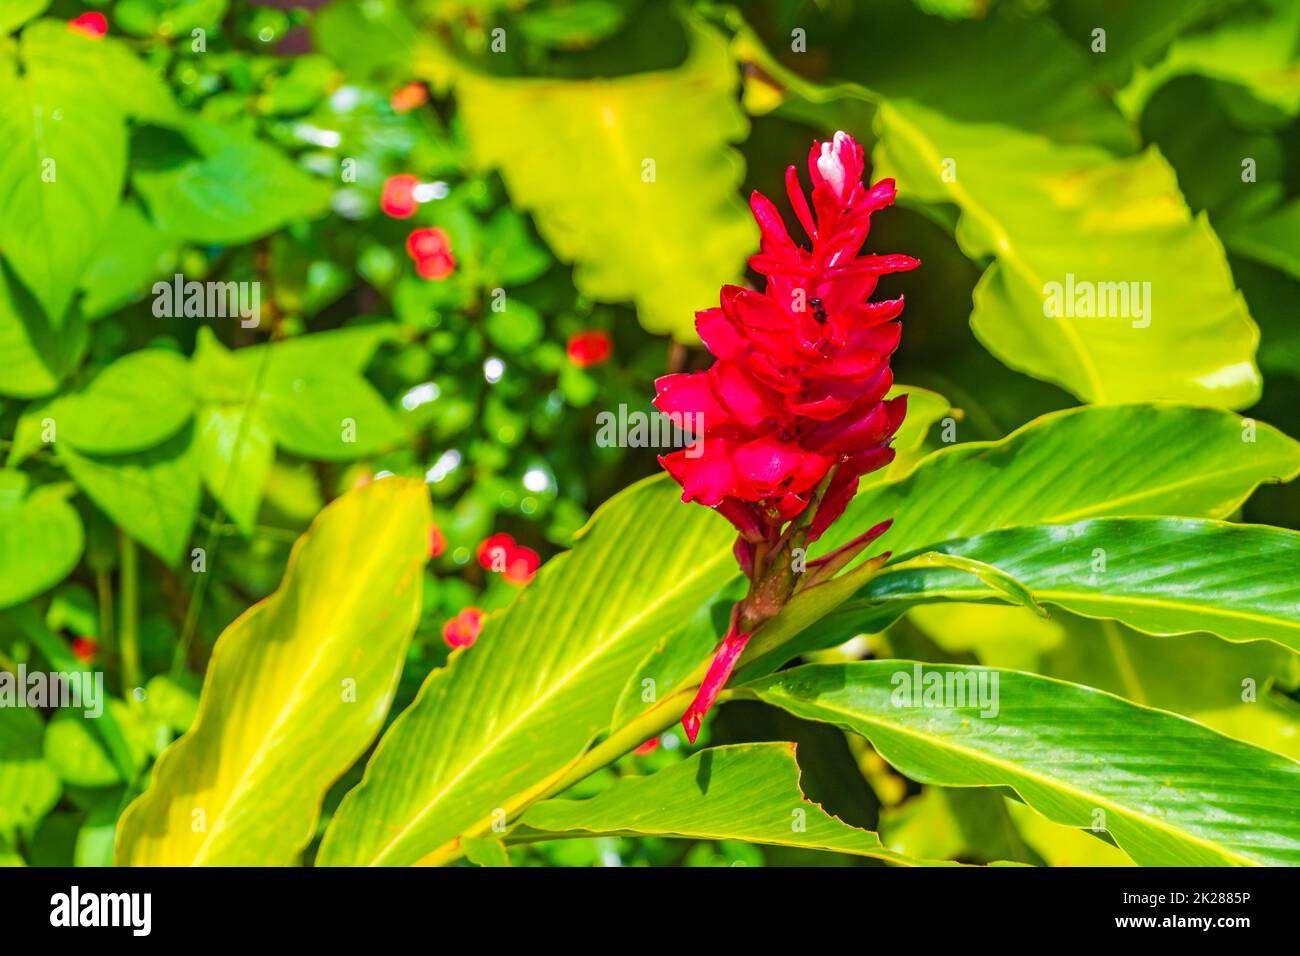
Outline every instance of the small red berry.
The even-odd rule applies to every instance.
[[[417,261],[416,268],[421,278],[432,281],[439,281],[449,277],[455,270],[455,259],[449,254],[429,257]]]
[[[96,11],[92,11],[83,14],[68,22],[69,29],[93,39],[99,39],[106,35],[108,28],[107,20],[104,14]]]
[[[431,559],[439,557],[446,551],[447,545],[446,539],[436,524],[431,524],[429,528],[429,556]]]
[[[98,642],[93,638],[83,636],[75,638],[72,643],[72,651],[74,656],[83,663],[88,664],[94,661],[98,648]]]
[[[453,649],[473,646],[481,630],[483,613],[480,608],[472,606],[463,609],[453,618],[447,621],[443,628],[443,640]]]
[[[566,351],[570,362],[580,368],[585,368],[603,363],[608,360],[612,352],[612,344],[608,334],[601,330],[590,330],[574,334],[568,341]]]
[[[504,573],[505,580],[512,584],[521,586],[526,585],[532,580],[540,566],[540,556],[533,550],[524,546],[518,546],[509,555]]]
[[[421,184],[417,176],[406,174],[388,177],[384,184],[380,205],[383,212],[391,217],[401,219],[409,218],[417,211],[418,204],[413,192]]]
[[[404,113],[424,105],[428,100],[428,91],[424,84],[417,82],[411,82],[394,91],[390,98],[390,104],[397,113]]]
[[[455,260],[451,252],[450,236],[443,230],[436,227],[415,229],[408,236],[406,244],[407,252],[415,261],[418,274],[423,278],[429,280],[441,280],[451,275],[455,268]]]
[[[407,237],[406,248],[409,255],[417,261],[429,257],[448,253],[451,247],[449,237],[445,231],[438,227],[415,228]]]
[[[484,540],[479,546],[477,555],[480,565],[486,570],[499,573],[506,571],[517,545],[512,536],[507,533],[497,533]]]

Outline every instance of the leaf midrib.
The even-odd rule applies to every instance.
[[[1111,799],[1045,775],[1041,772],[1010,763],[985,752],[964,747],[946,738],[928,735],[901,724],[888,723],[869,713],[850,710],[818,700],[809,704],[844,717],[851,728],[855,722],[864,723],[911,737],[938,749],[965,756],[976,763],[984,763],[1003,770],[1014,778],[1019,777],[1068,794],[1109,807],[1121,817],[1172,835],[1186,842],[1204,847],[1227,859],[1234,860],[1246,865],[1259,866],[1260,862],[1237,852],[1149,817],[1139,811],[1116,803]],[[780,695],[798,705],[801,699],[785,695]],[[1014,784],[1009,784],[1028,804],[1028,800]]]
[[[981,221],[994,241],[996,259],[1011,270],[1019,273],[1033,290],[1044,287],[1043,278],[1016,250],[1009,235],[997,217],[983,205],[975,200],[958,182],[946,183],[948,193],[962,207],[963,213]],[[928,136],[885,97],[878,97],[879,106],[895,119],[896,128],[935,170],[943,167],[943,158],[932,148]],[[1105,402],[1107,394],[1091,354],[1085,347],[1077,329],[1061,318],[1053,317],[1064,334],[1064,338],[1076,354],[1096,402]]]
[[[307,666],[294,682],[293,689],[260,739],[245,770],[223,804],[212,826],[205,831],[204,838],[194,855],[193,864],[200,865],[229,811],[253,784],[253,779],[266,759],[269,748],[267,742],[274,739],[278,730],[284,723],[287,716],[296,710],[303,695],[303,689],[312,683],[305,677],[314,673],[333,641],[317,641],[315,651]],[[372,551],[370,560],[366,562],[363,573],[354,574],[349,579],[355,584],[333,618],[342,619],[351,616],[359,599],[370,592],[371,573],[387,554],[377,545]],[[383,509],[388,519],[383,525],[383,532],[373,537],[377,541],[385,539],[401,514],[398,508]]]
[[[543,694],[537,697],[498,733],[477,750],[476,755],[421,808],[371,859],[368,865],[377,865],[415,828],[420,825],[445,796],[490,753],[515,731],[518,726],[573,680],[593,661],[644,621],[649,615],[717,565],[731,556],[724,549],[720,549],[713,561],[698,565],[696,573],[682,579],[679,587],[665,592],[660,598],[645,608],[612,634],[609,639],[596,645]]]

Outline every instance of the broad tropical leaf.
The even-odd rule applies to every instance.
[[[1300,652],[1300,532],[1262,526],[1177,518],[1106,518],[1065,525],[1042,525],[1006,529],[934,546],[938,553],[977,560],[1012,578],[1040,603],[1057,605],[1086,617],[1117,619],[1139,631],[1164,635],[1204,631],[1235,641],[1268,639]],[[936,600],[1005,600],[1003,591],[960,569],[931,566],[919,567],[905,561],[895,571],[887,568],[836,613],[850,616],[862,604],[897,604]]]
[[[1169,164],[1154,150],[1122,160],[1092,146],[1061,146],[1035,136],[992,127],[961,124],[912,104],[887,102],[876,112],[880,143],[874,155],[877,175],[893,176],[906,185],[900,199],[955,204],[963,214],[955,232],[964,251],[973,259],[995,258],[975,290],[971,324],[976,335],[995,356],[1011,367],[1058,384],[1089,403],[1168,399],[1228,407],[1249,406],[1258,396],[1261,382],[1253,359],[1260,335],[1233,283],[1221,243],[1204,217],[1191,217]]]
[[[1289,480],[1300,474],[1300,444],[1270,426],[1216,410],[1157,404],[1072,409],[1043,416],[997,442],[964,443],[933,453],[904,481],[868,487],[850,505],[844,517],[827,533],[823,547],[835,547],[883,519],[895,519],[880,545],[900,556],[936,543],[1015,525],[1045,523],[1064,524],[1093,517],[1148,514],[1227,517],[1263,482]]]
[[[910,778],[937,785],[1011,787],[1034,809],[1056,822],[1078,828],[1102,828],[1140,865],[1300,864],[1300,764],[1220,735],[1183,717],[1143,707],[1097,690],[1019,672],[884,660],[836,665],[810,665],[786,671],[736,690],[738,696],[760,699],[805,718],[830,722],[866,736],[885,759]],[[987,691],[983,702],[976,699],[979,685]]]
[[[296,545],[280,589],[235,621],[215,645],[194,726],[158,759],[150,788],[128,809],[119,826],[117,862],[129,865],[290,865],[312,837],[323,794],[373,740],[389,706],[419,612],[421,583],[431,514],[423,483],[390,477],[355,490],[328,506]]]
[[[28,477],[22,472],[0,468],[0,608],[9,607],[41,593],[61,581],[74,568],[82,553],[84,536],[81,518],[67,500],[69,487],[44,486],[28,491]]]
[[[430,674],[414,704],[398,718],[380,741],[361,785],[346,796],[324,838],[317,861],[326,865],[402,865],[443,862],[459,855],[458,837],[483,835],[503,814],[508,817],[544,793],[610,723],[626,679],[659,638],[680,628],[735,572],[730,525],[704,508],[685,508],[675,485],[660,478],[643,481],[619,494],[599,509],[571,552],[552,560],[507,610],[487,616],[475,645],[453,654],[447,666]]]
[[[80,452],[91,454],[119,454],[142,451],[155,446],[177,433],[190,419],[194,410],[189,363],[178,353],[162,349],[143,349],[123,356],[105,368],[81,390],[60,395],[49,407],[46,414],[56,422],[59,440],[67,441]]]
[[[530,807],[506,838],[511,841],[572,837],[619,836],[658,836],[705,840],[734,840],[824,850],[875,858],[898,864],[915,865],[919,861],[887,849],[875,833],[848,825],[805,798],[801,790],[794,743],[757,743],[709,748],[650,776],[626,778],[589,800],[548,800]]]
[[[1265,0],[1257,4],[1240,5],[1228,11],[1209,27],[1177,37],[1162,59],[1148,69],[1140,69],[1132,82],[1117,98],[1131,116],[1138,117],[1153,92],[1172,78],[1184,74],[1197,74],[1222,82],[1226,89],[1225,102],[1234,103],[1231,92],[1246,91],[1252,99],[1269,106],[1279,117],[1294,116],[1300,109],[1300,53],[1295,39],[1300,27],[1300,9],[1288,0]],[[1255,117],[1258,110],[1243,107],[1245,114]]]
[[[164,169],[135,169],[131,181],[147,205],[155,223],[167,234],[204,243],[229,244],[249,241],[273,231],[291,221],[318,218],[329,208],[330,186],[304,171],[278,150],[232,126],[219,126],[195,121],[185,127],[186,135],[199,154],[195,159]]]
[[[1053,621],[1064,630],[1064,640],[1042,653],[1031,669],[1038,673],[1108,691],[1135,702],[1177,712],[1226,735],[1300,761],[1300,745],[1294,701],[1287,695],[1300,687],[1300,656],[1270,641],[1230,642],[1208,634],[1188,634],[1173,640],[1141,633],[1110,620],[1091,620],[1053,610]],[[990,605],[950,605],[957,609],[1014,610]],[[1002,661],[981,656],[980,663],[1007,667]]]
[[[10,705],[0,707],[0,837],[11,837],[18,828],[28,826],[40,820],[57,802],[63,787],[59,778],[43,757],[43,741],[45,726],[36,710]],[[0,680],[15,681],[14,675],[4,672]]]
[[[922,21],[904,33],[882,63],[874,59],[865,69],[846,62],[860,82],[817,86],[781,67],[744,31],[737,46],[774,78],[787,113],[826,127],[874,120],[873,176],[898,179],[900,203],[952,204],[960,215],[938,217],[954,225],[960,247],[975,261],[994,260],[975,291],[972,328],[991,353],[1011,367],[1060,385],[1089,403],[1168,399],[1228,407],[1250,405],[1258,396],[1261,382],[1253,359],[1260,335],[1233,283],[1222,245],[1204,217],[1192,219],[1169,164],[1153,149],[1139,156],[1116,158],[1124,143],[1096,144],[1118,115],[1089,102],[1084,63],[1075,50],[1056,51],[1052,82],[1066,81],[1062,89],[1033,83],[1022,109],[1007,110],[1003,86],[990,96],[989,76],[1022,69],[1004,41],[993,59],[979,33],[1016,35],[1047,51],[1062,44],[1034,26],[992,16],[988,25],[940,26]],[[1094,318],[1049,297],[1053,282],[1076,305],[1075,289],[1092,294]],[[1081,128],[1099,123],[1091,143],[1078,143]],[[950,66],[942,72],[928,68],[939,56]],[[914,11],[903,10],[903,23],[918,19]],[[1079,112],[1063,123],[1062,111]],[[907,57],[909,48],[930,54]],[[1020,122],[1027,111],[1036,121]]]
[[[574,281],[585,294],[602,301],[634,300],[642,324],[653,332],[670,332],[682,342],[695,342],[694,312],[716,305],[719,285],[740,279],[746,256],[757,249],[757,232],[735,190],[743,175],[744,163],[730,144],[744,136],[748,124],[733,99],[739,76],[725,41],[714,28],[688,20],[692,50],[685,64],[674,70],[598,80],[511,79],[461,72],[456,80],[457,100],[477,162],[500,170],[515,204],[533,213],[540,232],[556,255],[575,264]]]
[[[6,145],[0,153],[0,248],[12,269],[33,294],[56,329],[63,321],[81,274],[91,260],[120,196],[125,173],[127,146],[125,119],[115,104],[70,55],[60,58],[46,57],[41,43],[29,44],[27,33],[39,38],[38,23],[24,32],[21,47],[23,73],[11,53],[0,53],[0,141]],[[69,36],[68,45],[75,50],[93,43],[86,37]],[[51,24],[67,33],[66,26]]]
[[[148,548],[166,564],[173,565],[180,560],[197,516],[201,495],[193,423],[188,423],[179,432],[160,444],[139,452],[117,455],[88,455],[75,450],[69,442],[55,442],[58,459],[87,496],[134,539]]]
[[[5,370],[0,379],[0,394],[24,398],[45,396],[55,391],[62,380],[75,368],[86,348],[88,337],[86,320],[76,306],[70,307],[61,324],[51,323],[36,300],[12,274],[11,270],[0,265],[0,367]]]
[[[248,347],[233,352],[225,348],[208,330],[201,331],[193,363],[194,385],[201,402],[219,403],[225,416],[248,414],[251,428],[274,439],[275,444],[303,457],[332,461],[346,461],[370,455],[401,443],[406,435],[382,396],[359,374],[381,341],[392,333],[387,326],[370,326],[314,335],[303,340]]]

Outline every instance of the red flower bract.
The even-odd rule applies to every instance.
[[[794,546],[803,547],[817,540],[845,509],[862,475],[887,465],[894,456],[889,443],[906,415],[905,397],[884,399],[894,382],[889,360],[900,342],[903,299],[869,302],[881,275],[917,268],[919,261],[909,256],[860,254],[873,213],[893,204],[895,193],[893,180],[863,186],[864,148],[841,131],[830,142],[813,144],[808,166],[813,187],[810,208],[793,165],[786,170],[786,187],[795,215],[812,244],[807,250],[794,241],[774,203],[755,191],[750,200],[760,230],[762,245],[749,264],[767,279],[763,291],[724,285],[719,306],[697,314],[696,329],[715,362],[706,372],[672,374],[657,380],[655,404],[665,414],[701,424],[697,445],[661,457],[662,465],[683,488],[683,499],[714,507],[739,529],[735,555],[752,584],[684,723],[693,741],[702,716],[717,695],[753,631],[778,611],[801,584],[780,567]],[[861,538],[843,561],[852,560],[883,528]],[[798,520],[798,541],[784,528]],[[838,560],[829,575],[844,565]]]
[[[905,397],[882,401],[894,382],[888,360],[899,343],[902,299],[868,303],[880,275],[915,268],[920,262],[904,255],[857,255],[869,229],[871,214],[893,203],[894,183],[887,179],[868,189],[861,184],[863,148],[842,132],[831,143],[815,144],[810,159],[815,217],[809,211],[793,166],[786,172],[791,204],[812,241],[811,251],[795,245],[773,203],[756,191],[750,203],[761,231],[761,248],[750,264],[768,279],[763,293],[725,285],[719,307],[697,314],[697,332],[717,362],[706,372],[670,375],[657,380],[655,405],[666,414],[700,413],[704,427],[702,452],[685,448],[660,458],[666,469],[684,488],[684,499],[719,508],[747,537],[771,535],[779,526],[801,514],[818,485],[835,469],[810,539],[819,537],[853,496],[858,478],[893,459],[888,443],[905,416]]]

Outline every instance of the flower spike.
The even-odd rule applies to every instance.
[[[708,371],[669,375],[657,381],[655,404],[662,412],[701,423],[692,446],[660,457],[665,470],[683,487],[683,499],[715,508],[737,528],[736,558],[750,583],[749,593],[734,607],[731,624],[682,722],[692,742],[752,636],[803,587],[829,579],[858,558],[889,525],[885,521],[807,567],[811,574],[801,581],[803,554],[844,512],[863,475],[887,466],[895,456],[890,444],[906,413],[906,397],[884,399],[894,381],[889,360],[900,342],[902,299],[870,302],[880,276],[915,269],[920,261],[901,254],[862,254],[872,214],[891,205],[896,193],[892,179],[864,186],[865,151],[850,135],[838,131],[828,142],[814,142],[809,157],[811,205],[794,166],[787,168],[785,181],[791,207],[812,247],[804,249],[795,241],[773,202],[756,191],[749,202],[762,239],[749,265],[767,279],[763,291],[723,286],[718,307],[697,313],[697,331],[716,362]]]

